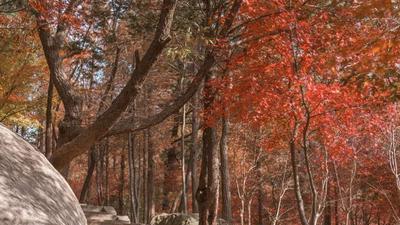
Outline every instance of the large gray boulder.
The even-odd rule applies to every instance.
[[[0,225],[86,225],[87,223],[83,212],[73,192],[65,180],[40,152],[36,151],[32,146],[20,137],[0,124]]]

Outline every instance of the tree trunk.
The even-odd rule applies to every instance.
[[[163,201],[162,205],[164,210],[169,210],[174,207],[170,204],[170,199],[177,197],[175,194],[177,189],[176,185],[179,181],[179,165],[177,153],[177,146],[172,146],[166,150],[167,154],[165,163],[164,180]],[[179,138],[179,125],[180,123],[179,114],[174,114],[173,120],[173,126],[171,130],[171,137],[174,139]],[[180,194],[178,201],[181,197]]]
[[[199,91],[197,91],[194,96],[193,99],[192,123],[192,147],[190,155],[190,168],[191,172],[192,194],[192,211],[193,213],[197,213],[199,209],[198,210],[198,206],[196,198],[196,194],[198,186],[197,167],[197,158],[199,151],[199,141],[198,137],[199,129],[199,109],[200,105],[199,98]]]
[[[185,166],[186,162],[185,157],[185,137],[186,117],[186,107],[185,105],[183,106],[182,117],[181,137],[181,152],[182,174],[181,172],[182,178],[182,213],[187,213],[187,201],[186,182],[186,170]]]
[[[327,200],[326,205],[324,209],[324,220],[323,224],[326,225],[331,225],[332,221],[332,215],[331,213],[332,209],[331,204],[331,199],[330,192],[331,186],[328,180],[327,186],[328,185],[327,189],[327,193],[326,196]]]
[[[229,222],[230,224],[232,221],[232,209],[231,202],[230,183],[230,179],[228,159],[228,150],[227,141],[228,143],[229,122],[227,118],[223,118],[222,121],[222,130],[220,144],[220,151],[221,165],[220,169],[221,173],[221,179],[222,201],[222,218]]]
[[[154,145],[153,147],[152,137],[150,129],[147,129],[146,132],[148,144],[148,162],[147,177],[148,175],[147,182],[147,194],[148,198],[147,205],[147,223],[149,223],[155,214],[155,201],[154,196],[155,198],[154,185]]]
[[[45,154],[46,158],[50,159],[52,154],[52,149],[53,143],[52,145],[53,140],[52,133],[52,117],[53,89],[54,89],[53,80],[51,76],[50,76],[48,89],[47,98],[46,118],[45,131]]]
[[[119,193],[119,214],[121,215],[123,214],[124,204],[124,193],[125,179],[124,174],[125,176],[125,155],[123,150],[121,151],[120,168],[120,176]]]
[[[105,169],[105,181],[104,179],[105,187],[105,205],[109,205],[110,201],[110,197],[109,182],[109,142],[108,138],[106,138],[105,143],[105,150],[104,155],[105,159],[104,160],[105,166],[104,171]]]
[[[136,165],[135,160],[136,162],[135,149],[134,143],[135,141],[135,137],[132,133],[128,133],[128,156],[129,178],[129,187],[130,193],[129,191],[130,201],[130,218],[133,224],[134,223],[138,223],[138,217],[137,210],[138,206],[137,189],[137,182],[138,184],[136,177]]]
[[[104,145],[100,144],[99,153],[99,163],[97,164],[96,179],[97,194],[98,204],[100,205],[104,205],[104,163]]]
[[[257,208],[258,212],[258,224],[260,225],[264,225],[264,208],[263,210],[264,195],[265,195],[263,190],[260,186],[258,189],[258,204]]]
[[[143,204],[142,200],[143,186],[142,184],[144,181],[142,170],[143,170],[142,155],[143,151],[141,150],[142,146],[141,145],[142,143],[140,139],[138,137],[138,147],[137,145],[138,153],[138,158],[137,177],[137,205],[138,203],[137,210],[137,214],[139,223],[143,221],[142,218],[142,212]]]
[[[27,11],[32,11],[36,17],[39,36],[50,74],[54,80],[55,87],[63,102],[65,110],[65,115],[60,127],[60,136],[57,151],[53,153],[52,161],[53,165],[59,170],[65,167],[72,159],[89,150],[91,146],[107,132],[119,118],[126,108],[138,95],[140,86],[144,81],[153,65],[171,39],[170,32],[175,11],[176,4],[176,0],[164,0],[162,6],[154,37],[145,53],[131,74],[131,78],[119,94],[113,101],[109,108],[104,112],[90,125],[85,129],[81,129],[82,116],[81,112],[82,100],[80,96],[71,86],[64,73],[63,58],[61,54],[66,41],[69,28],[69,24],[62,20],[58,21],[55,34],[52,34],[49,26],[49,22],[43,14],[32,7]],[[75,8],[78,1],[71,1],[67,7],[67,12]]]
[[[87,201],[88,197],[88,192],[89,194],[91,180],[93,176],[94,171],[97,163],[96,162],[96,150],[95,145],[94,145],[91,150],[89,155],[88,156],[88,169],[83,186],[81,192],[79,201],[82,203],[84,203]]]
[[[196,195],[199,206],[199,225],[212,225],[216,224],[217,216],[218,203],[219,191],[219,175],[220,171],[219,166],[219,152],[216,145],[216,128],[207,124],[203,133],[202,163],[200,175],[199,186]],[[211,108],[214,97],[214,92],[213,88],[209,85],[207,83],[211,78],[212,74],[211,73],[206,77],[206,85],[204,91],[204,109],[208,110]]]
[[[213,201],[212,191],[210,186],[211,186],[209,177],[211,176],[208,174],[213,172],[211,168],[212,168],[210,159],[212,159],[212,154],[215,150],[215,142],[216,135],[215,128],[207,127],[203,133],[202,163],[200,173],[199,186],[196,195],[199,207],[199,225],[210,225],[208,219],[211,217],[210,212],[210,207]]]
[[[264,185],[263,179],[263,175],[261,170],[262,162],[263,158],[262,149],[259,144],[259,141],[261,133],[259,131],[257,135],[256,133],[254,145],[256,149],[257,158],[256,159],[256,163],[255,161],[256,167],[257,185],[257,201],[258,221],[258,225],[264,225],[264,212],[263,208],[264,196],[263,184]]]
[[[148,130],[144,130],[143,133],[144,140],[143,157],[143,184],[142,182],[143,188],[143,207],[142,222],[146,224],[148,223],[147,219],[148,211],[148,159],[149,145],[149,141]]]
[[[339,219],[339,203],[338,203],[339,201],[338,200],[340,196],[339,197],[338,191],[338,187],[339,189],[338,185],[334,185],[335,189],[334,188],[335,192],[335,197],[336,201],[334,201],[335,207],[334,206],[335,214],[335,225],[339,225],[340,224]]]
[[[252,209],[251,211],[252,207],[252,197],[251,197],[247,205],[248,217],[248,225],[251,225],[252,223]]]
[[[290,153],[293,178],[294,188],[296,199],[297,207],[300,218],[301,224],[304,225],[308,225],[308,221],[306,217],[306,214],[304,206],[304,201],[302,195],[299,175],[297,161],[295,145],[294,140],[291,140],[290,143],[289,147]]]

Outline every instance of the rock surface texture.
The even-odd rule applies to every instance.
[[[163,213],[154,217],[151,222],[150,225],[198,225],[198,216],[189,214],[173,213],[169,214],[165,213]]]
[[[197,214],[192,214],[172,213],[161,213],[163,214],[156,215],[152,220],[150,224],[151,225],[198,225],[199,223],[199,215]],[[227,225],[226,221],[220,219],[217,221],[218,225]]]
[[[41,153],[37,151],[28,143],[16,134],[1,125],[0,126],[0,225],[87,225],[85,216],[73,192],[66,181]]]
[[[87,219],[88,223],[88,225],[131,225],[130,221],[128,216],[119,216],[114,208],[110,206],[97,206],[82,204],[82,208]]]

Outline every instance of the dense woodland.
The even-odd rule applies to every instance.
[[[122,0],[0,0],[0,121],[37,147],[69,182],[81,203],[114,206],[120,214],[128,214],[134,223],[148,223],[154,215],[165,212],[199,213],[200,225],[214,225],[220,217],[231,224],[250,225],[400,225],[400,155],[400,68],[400,2],[396,0]]]

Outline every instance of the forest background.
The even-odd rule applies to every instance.
[[[150,0],[0,0],[0,121],[37,147],[66,178],[82,203],[115,206],[120,214],[128,214],[133,222],[148,223],[154,215],[164,212],[200,213],[200,225],[216,223],[217,218],[222,218],[232,224],[370,225],[400,224],[400,178],[397,153],[400,142],[399,98],[400,74],[400,3],[396,0],[270,0]]]

